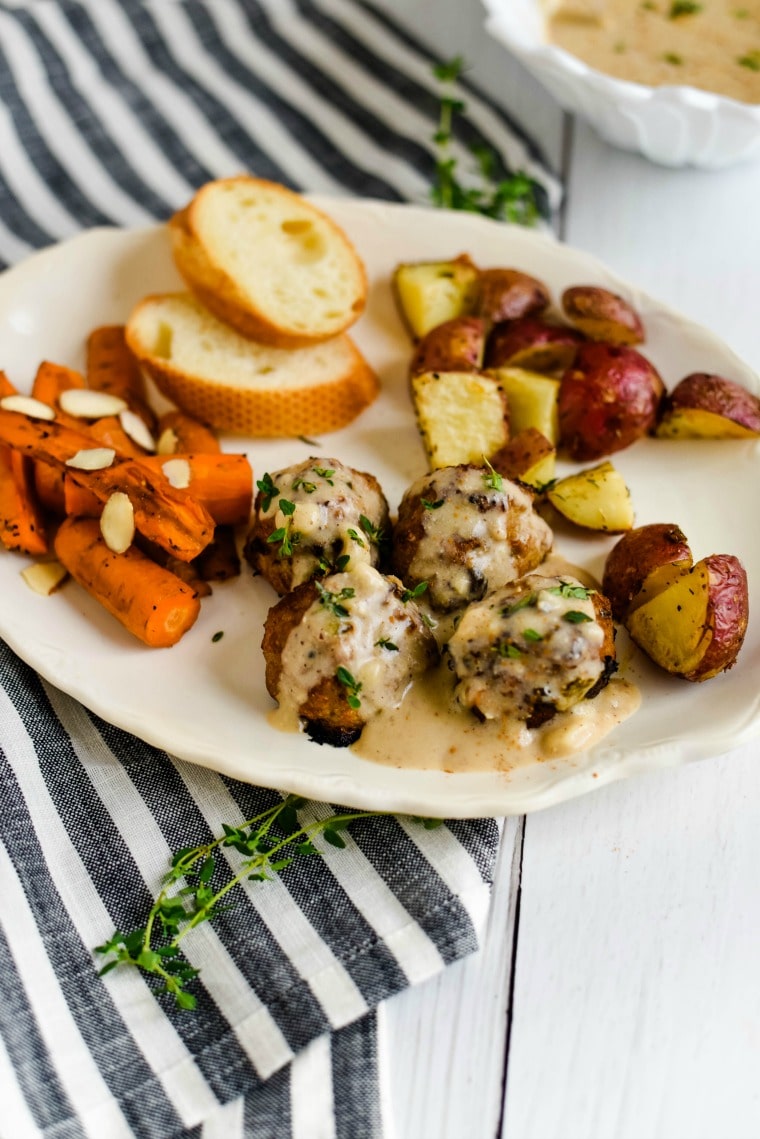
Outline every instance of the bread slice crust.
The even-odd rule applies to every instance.
[[[367,303],[367,279],[363,264],[347,235],[330,217],[307,200],[282,185],[244,174],[204,184],[186,208],[175,213],[168,223],[175,263],[185,282],[209,310],[246,337],[278,347],[301,347],[331,339],[346,330],[359,318]]]
[[[186,412],[220,430],[253,437],[291,437],[332,432],[348,425],[374,400],[379,390],[378,378],[352,339],[344,334],[317,345],[296,349],[284,349],[252,341],[220,321],[189,292],[148,295],[135,306],[127,322],[125,334],[128,347],[161,392]]]

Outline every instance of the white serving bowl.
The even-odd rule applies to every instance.
[[[486,27],[550,92],[564,108],[585,118],[607,142],[625,149],[639,152],[652,161],[671,167],[692,166],[715,170],[760,155],[760,107],[687,86],[650,87],[618,79],[593,69],[574,55],[546,42],[541,0],[482,0],[487,11]]]

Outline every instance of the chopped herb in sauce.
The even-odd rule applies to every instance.
[[[423,498],[420,500],[425,510],[436,510],[443,506],[444,503],[444,499],[440,499],[436,501],[431,501]]]
[[[563,619],[573,624],[579,624],[592,621],[594,619],[589,615],[580,611],[571,610],[563,614]]]
[[[262,479],[258,480],[256,485],[262,496],[261,508],[263,512],[268,512],[273,498],[279,493],[279,489],[274,483],[268,472],[263,475]]]
[[[375,647],[381,647],[392,652],[399,652],[398,646],[387,637],[384,637],[375,642]]]
[[[318,581],[315,583],[319,596],[320,604],[330,612],[339,617],[349,617],[349,611],[342,602],[349,600],[355,596],[355,590],[351,587],[345,587],[337,592],[331,592]]]
[[[562,582],[560,586],[550,588],[547,592],[570,599],[588,599],[592,591],[583,586],[568,582]]]
[[[362,686],[345,667],[340,666],[337,670],[335,675],[340,684],[346,689],[346,698],[349,705],[352,709],[357,709],[362,705],[358,695],[361,690]]]
[[[411,589],[404,589],[401,595],[401,601],[405,603],[411,600],[415,600],[427,590],[428,586],[427,580],[419,583]]]
[[[684,16],[697,14],[702,11],[703,5],[695,0],[673,0],[669,9],[668,18],[672,20]]]
[[[742,66],[753,71],[760,72],[760,50],[753,50],[738,58],[737,62]]]
[[[664,61],[674,66],[681,66],[683,63],[683,57],[676,53],[672,52],[665,52],[662,57]]]
[[[492,466],[488,460],[484,458],[484,464],[487,469],[487,473],[483,475],[483,481],[487,488],[501,492],[503,489],[503,478]]]

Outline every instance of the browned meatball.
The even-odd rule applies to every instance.
[[[432,608],[440,612],[453,611],[514,580],[538,566],[551,548],[553,536],[548,524],[536,513],[530,493],[488,468],[470,465],[441,468],[417,480],[403,495],[393,536],[391,561],[394,572],[411,588],[427,582],[426,598]]]
[[[388,504],[379,484],[373,475],[355,470],[332,458],[311,457],[304,462],[264,476],[258,483],[259,489],[254,506],[254,521],[245,543],[244,556],[254,570],[265,577],[281,596],[303,582],[337,570],[350,569],[359,564],[379,565],[382,541],[389,532]]]
[[[352,572],[336,574],[301,584],[271,608],[266,621],[262,646],[266,664],[266,690],[294,720],[301,720],[309,736],[319,743],[347,746],[358,738],[366,722],[384,708],[398,707],[414,676],[425,670],[437,656],[437,644],[416,605],[397,578],[384,576],[366,563],[359,563]]]
[[[467,608],[446,647],[449,662],[457,677],[456,694],[458,701],[485,719],[515,718],[535,727],[601,691],[616,668],[613,626],[609,602],[600,592],[586,588],[572,576],[547,576],[534,572]]]

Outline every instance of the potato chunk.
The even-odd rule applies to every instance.
[[[629,530],[633,527],[634,516],[630,493],[622,476],[609,461],[561,479],[547,491],[548,500],[562,515],[575,524],[587,529],[615,533]]]
[[[481,463],[506,443],[508,438],[507,404],[503,389],[495,378],[481,374],[465,372],[427,372],[413,377],[411,382],[413,402],[420,432],[430,467],[434,469],[466,463]]]
[[[466,254],[453,259],[433,262],[406,263],[398,266],[394,275],[393,285],[398,307],[413,337],[420,338],[436,326],[446,321],[471,312],[474,306],[477,291],[478,269]]]
[[[519,368],[488,369],[488,374],[493,375],[504,389],[509,407],[510,432],[513,437],[528,428],[535,428],[555,446],[559,437],[558,424],[558,403],[559,381],[546,376]]]

